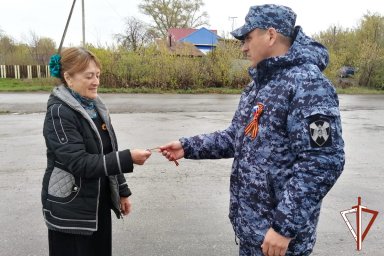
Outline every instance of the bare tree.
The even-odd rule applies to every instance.
[[[136,51],[140,50],[142,47],[148,44],[153,41],[153,37],[150,30],[148,25],[142,21],[134,17],[127,17],[125,23],[126,27],[124,33],[119,33],[114,36],[118,43],[122,45],[125,48],[129,50]]]
[[[164,37],[166,37],[168,29],[173,28],[194,28],[205,25],[209,25],[208,20],[208,16],[207,12],[201,12],[200,10],[204,5],[203,0],[143,0],[144,3],[139,5],[139,8],[141,12],[151,17],[156,25],[152,27],[154,30]]]
[[[38,36],[34,32],[30,32],[31,37],[29,45],[29,48],[32,59],[39,65],[46,65],[49,61],[51,55],[54,54],[56,46],[55,43],[52,39]]]
[[[10,63],[13,52],[16,50],[16,46],[12,38],[11,38],[6,35],[1,31],[0,34],[0,64],[8,64]]]

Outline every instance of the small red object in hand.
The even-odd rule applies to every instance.
[[[161,152],[159,147],[154,147],[156,148],[147,149],[147,151],[151,151],[158,150],[156,151],[160,153]],[[177,167],[178,165],[179,167],[179,164],[177,160],[173,160],[173,161]]]

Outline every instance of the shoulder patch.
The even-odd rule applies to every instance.
[[[332,138],[331,121],[330,119],[321,115],[314,115],[309,118],[308,127],[310,139],[310,144],[312,148],[327,147],[331,146],[332,144]]]

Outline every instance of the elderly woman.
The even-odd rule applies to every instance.
[[[134,164],[142,165],[151,154],[148,150],[127,149],[119,151],[108,110],[97,93],[101,69],[100,63],[96,56],[86,49],[73,47],[63,50],[61,54],[52,56],[50,64],[51,74],[61,80],[62,84],[54,88],[48,102],[43,132],[47,149],[47,166],[43,180],[42,193],[43,214],[48,229],[49,251],[50,255],[112,255],[111,219],[111,208],[118,218],[128,214],[132,208],[129,198],[131,194],[123,173],[133,172]]]

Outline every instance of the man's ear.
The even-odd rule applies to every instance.
[[[268,29],[267,32],[267,33],[269,37],[269,45],[271,46],[276,43],[277,38],[278,34],[278,33],[275,28],[272,28],[272,27]]]

